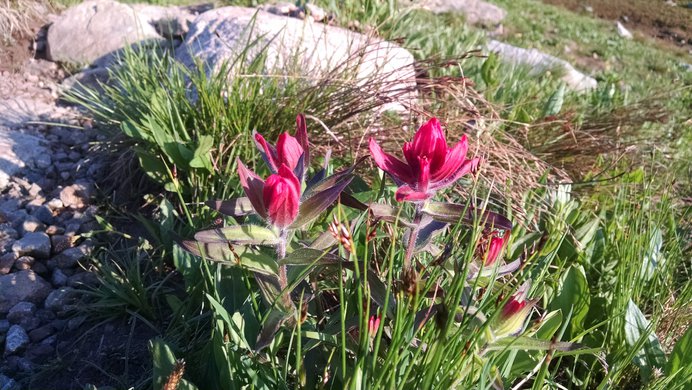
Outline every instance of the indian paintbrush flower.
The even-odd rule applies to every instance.
[[[376,164],[391,176],[399,187],[396,193],[396,201],[410,201],[417,202],[426,200],[434,195],[436,191],[451,185],[464,175],[477,169],[480,159],[474,158],[469,160],[465,159],[468,147],[467,136],[462,136],[459,142],[451,149],[448,145],[442,128],[437,118],[432,118],[418,129],[411,142],[406,142],[403,147],[403,152],[406,162],[384,152],[372,137],[369,142],[369,147]]]
[[[371,316],[368,322],[368,334],[370,338],[376,337],[375,336],[379,328],[381,320],[381,318],[382,317],[373,315],[374,316]]]
[[[537,300],[528,300],[527,295],[530,288],[530,282],[525,282],[516,293],[512,295],[504,305],[495,320],[492,327],[493,332],[496,338],[498,338],[515,335],[521,332],[525,322]]]
[[[293,172],[283,162],[278,168],[277,173],[270,175],[265,182],[238,159],[238,171],[243,189],[245,193],[257,214],[266,219],[274,226],[283,229],[291,225],[298,215],[300,200],[300,182]]]
[[[501,234],[499,230],[494,230],[485,237],[485,243],[481,245],[481,250],[484,255],[483,262],[484,267],[491,267],[495,264],[509,239],[510,234],[508,231]]]
[[[296,120],[297,126],[295,137],[292,136],[285,132],[279,135],[276,146],[269,144],[262,135],[255,133],[254,138],[256,145],[261,152],[263,158],[269,167],[272,173],[277,173],[281,165],[284,164],[301,180],[304,173],[309,165],[309,147],[306,124],[303,114],[297,116]]]

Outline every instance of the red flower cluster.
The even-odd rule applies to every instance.
[[[404,143],[403,152],[406,162],[384,152],[372,137],[369,142],[369,147],[376,164],[393,178],[399,187],[396,193],[396,201],[411,201],[415,202],[427,200],[434,195],[436,191],[451,185],[464,175],[477,169],[480,159],[474,158],[469,160],[465,159],[468,145],[465,134],[453,148],[448,147],[444,133],[440,124],[436,118],[432,118],[417,130],[412,142]]]

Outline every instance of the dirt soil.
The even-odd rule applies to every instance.
[[[620,20],[626,28],[638,31],[681,47],[692,48],[692,1],[688,0],[673,2],[678,5],[670,5],[665,1],[657,0],[542,0],[546,3],[562,6],[573,11],[581,13],[587,12],[587,7],[591,7],[594,16],[608,20]]]

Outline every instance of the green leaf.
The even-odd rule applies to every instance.
[[[300,248],[290,253],[284,258],[279,261],[279,265],[334,265],[344,260],[340,256],[323,251],[311,248]]]
[[[477,221],[488,227],[508,230],[512,230],[512,223],[507,218],[500,214],[489,211],[478,210],[470,206],[466,206],[457,204],[432,201],[425,204],[422,211],[438,221],[453,224],[461,223],[472,226]]]
[[[254,209],[248,197],[241,197],[229,200],[210,200],[205,203],[207,206],[227,216],[236,217],[244,216],[255,213]]]
[[[563,319],[561,310],[557,310],[551,312],[545,316],[541,322],[540,326],[535,333],[535,337],[539,339],[548,340],[552,339],[556,331],[559,329]]]
[[[226,323],[226,327],[234,345],[246,350],[250,350],[251,349],[244,337],[242,316],[239,321],[235,315],[240,313],[234,313],[233,319],[221,303],[216,300],[209,294],[205,294],[213,308],[215,313]]]
[[[268,346],[274,339],[275,334],[277,333],[281,326],[289,317],[291,316],[279,310],[271,310],[271,311],[265,320],[257,341],[255,347],[255,351],[259,352]]]
[[[586,349],[577,343],[563,342],[555,342],[548,340],[543,340],[522,336],[517,337],[505,337],[494,341],[487,346],[487,350],[550,350],[567,352],[574,351],[583,351],[580,353],[589,353],[590,349]]]
[[[227,227],[197,232],[194,237],[198,241],[205,243],[229,243],[243,245],[256,245],[273,246],[278,244],[280,240],[276,233],[270,229],[255,225],[237,225]]]
[[[670,376],[683,369],[692,374],[692,365],[689,364],[692,362],[692,327],[689,327],[685,333],[676,343],[670,355],[666,369],[666,375]]]
[[[213,171],[212,170],[212,164],[210,154],[214,144],[214,138],[210,135],[203,135],[199,137],[197,148],[194,150],[192,159],[189,163],[189,166],[193,168],[200,168],[205,169],[209,172]]]
[[[274,258],[265,254],[258,250],[247,246],[234,246],[227,242],[201,242],[188,240],[181,243],[181,247],[194,255],[230,266],[239,266],[258,273],[269,275],[276,275],[278,272],[277,264]]]
[[[563,313],[572,313],[570,320],[570,331],[565,335],[568,339],[584,330],[584,321],[588,313],[590,301],[590,293],[587,280],[583,268],[577,265],[572,265],[560,279],[558,294],[553,300],[550,305],[550,310],[556,310],[560,309]]]
[[[666,363],[665,353],[663,351],[661,345],[650,324],[636,304],[630,298],[625,316],[625,338],[628,345],[633,348],[639,348],[633,358],[634,362],[640,369],[640,373],[643,380],[647,381],[651,379],[654,368],[663,368]]]
[[[499,65],[498,56],[494,53],[490,53],[485,61],[481,67],[481,76],[484,83],[489,87],[491,87],[495,85],[497,81],[495,77],[495,73]]]
[[[663,236],[661,230],[657,227],[652,230],[651,239],[650,237],[649,246],[643,258],[641,277],[646,281],[651,280],[655,274],[656,270],[662,267],[661,263],[663,260],[662,248],[663,244]]]
[[[156,390],[162,390],[169,377],[179,363],[184,365],[184,363],[178,361],[169,346],[162,340],[158,338],[150,341],[150,349],[152,353],[153,361],[153,388]],[[197,387],[185,379],[181,379],[176,389],[181,390],[195,390]]]
[[[560,84],[556,91],[551,95],[546,104],[543,111],[544,116],[552,116],[556,115],[561,111],[563,104],[565,95],[566,87],[565,83],[560,83]]]
[[[344,189],[350,182],[353,179],[351,175],[344,176],[332,186],[315,193],[300,203],[298,216],[291,226],[291,228],[299,228],[310,222],[316,218],[325,210],[334,203]]]

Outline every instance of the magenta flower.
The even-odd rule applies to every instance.
[[[298,214],[300,203],[300,182],[293,172],[283,163],[278,167],[278,172],[269,176],[265,182],[259,176],[245,166],[242,162],[238,159],[238,171],[243,189],[254,209],[261,217],[266,219],[273,225],[281,229],[288,227],[294,222]]]
[[[436,191],[451,185],[464,175],[477,169],[480,159],[474,158],[469,160],[465,159],[468,146],[467,138],[465,134],[453,148],[449,148],[443,131],[437,118],[432,118],[418,129],[412,141],[404,144],[403,151],[406,162],[384,152],[372,137],[369,142],[369,147],[376,164],[393,178],[399,187],[396,193],[396,201],[421,201],[426,200],[434,195]]]
[[[381,316],[371,316],[368,323],[368,333],[370,337],[374,337],[376,334],[379,328],[381,320]]]
[[[302,180],[302,176],[309,164],[309,147],[305,120],[302,114],[297,116],[296,121],[297,123],[296,136],[294,137],[285,132],[280,135],[275,146],[268,143],[262,135],[255,133],[254,138],[257,146],[260,150],[264,159],[272,172],[277,173],[281,164],[285,164],[292,171]]]
[[[499,230],[493,230],[486,239],[488,241],[486,245],[482,245],[483,251],[485,255],[483,261],[484,267],[492,267],[500,256],[501,253],[507,243],[509,239],[510,232],[508,231],[501,236]]]
[[[496,337],[504,337],[518,334],[522,329],[525,321],[528,317],[533,307],[537,302],[537,300],[528,300],[527,297],[530,287],[530,283],[526,281],[515,294],[510,297],[501,310],[494,323],[493,330]]]

